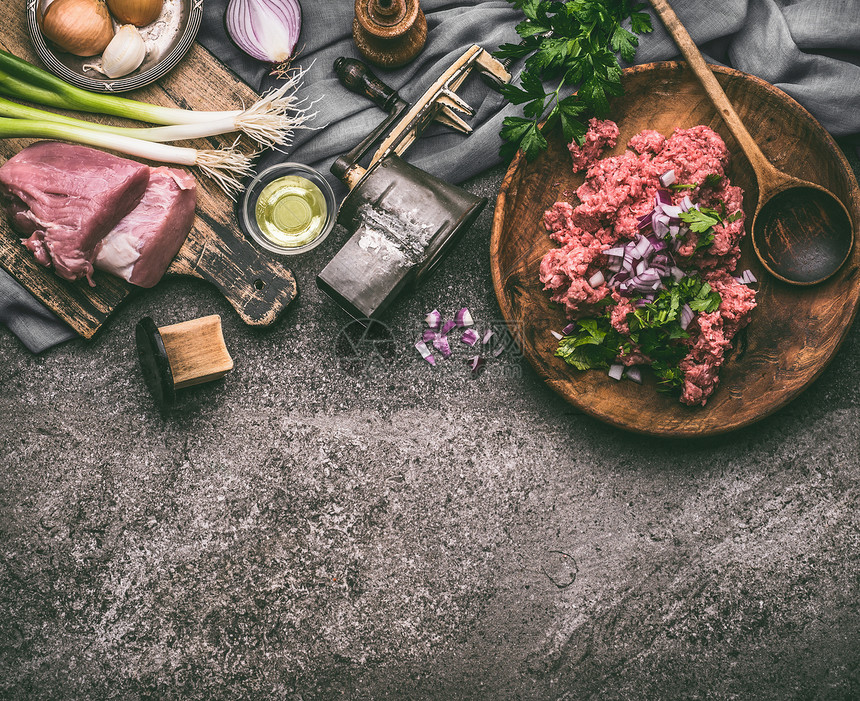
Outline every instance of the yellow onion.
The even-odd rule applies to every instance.
[[[107,0],[110,11],[117,20],[123,24],[132,24],[138,27],[144,26],[154,21],[161,13],[163,6],[163,0]]]
[[[41,24],[43,34],[62,49],[77,56],[93,56],[102,52],[114,36],[113,25],[107,8],[102,0],[54,0],[44,13]]]

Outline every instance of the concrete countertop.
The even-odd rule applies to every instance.
[[[126,301],[93,341],[76,340],[34,357],[5,329],[0,329],[0,696],[4,699],[678,699],[860,699],[860,457],[860,331],[855,324],[829,368],[797,401],[750,428],[712,440],[687,442],[648,439],[622,432],[583,415],[557,397],[515,353],[506,353],[473,380],[464,345],[433,369],[412,349],[427,310],[470,307],[479,325],[499,320],[487,255],[494,198],[504,172],[498,167],[466,185],[492,201],[474,228],[417,293],[400,301],[386,320],[389,332],[361,340],[340,311],[317,291],[312,278],[345,239],[340,228],[317,250],[293,262],[301,295],[272,330],[246,328],[214,289],[194,279],[169,280]],[[133,342],[134,325],[144,315],[164,325],[213,313],[219,313],[236,369],[221,381],[182,391],[178,410],[163,418],[143,387]]]

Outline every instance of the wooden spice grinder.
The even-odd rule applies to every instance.
[[[150,317],[144,317],[137,323],[135,335],[139,359],[145,382],[160,408],[167,409],[175,404],[178,389],[219,379],[232,369],[234,365],[225,345],[219,314],[204,317],[158,328]]]
[[[405,65],[419,53],[425,44],[427,35],[427,25],[425,16],[420,8],[418,0],[356,0],[353,27],[353,38],[358,49],[368,61],[385,68],[393,68]]]

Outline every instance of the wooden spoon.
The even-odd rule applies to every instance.
[[[764,155],[747,130],[690,36],[666,0],[650,0],[653,7],[745,154],[756,176],[759,190],[757,207],[752,220],[752,242],[756,254],[768,272],[789,284],[810,285],[823,281],[835,273],[848,258],[853,244],[854,232],[851,217],[842,202],[824,187],[789,175],[777,169]]]

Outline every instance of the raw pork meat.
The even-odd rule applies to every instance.
[[[96,267],[114,274],[138,286],[151,287],[158,282],[187,237],[194,221],[196,202],[196,181],[191,175],[181,170],[164,167],[151,169],[148,187],[140,203],[112,229],[97,247]]]
[[[86,277],[91,285],[96,246],[107,233],[141,201],[149,180],[150,168],[145,165],[88,147],[57,142],[44,141],[28,146],[0,167],[0,194],[9,213],[12,225],[18,232],[29,237],[24,243],[44,266],[53,265],[58,275],[70,281]]]

